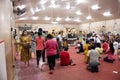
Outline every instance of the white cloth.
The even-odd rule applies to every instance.
[[[101,43],[100,39],[98,37],[96,38],[95,39],[96,44],[97,43]]]
[[[61,42],[62,40],[62,36],[60,35],[56,36],[58,37]]]
[[[115,41],[113,44],[114,50],[115,50],[114,54],[116,55],[118,50],[118,42]]]

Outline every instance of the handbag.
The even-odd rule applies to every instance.
[[[27,49],[31,48],[31,45],[29,44],[25,45],[24,47]]]

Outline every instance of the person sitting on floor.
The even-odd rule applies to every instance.
[[[107,53],[108,54],[104,59],[105,62],[108,62],[113,63],[115,61],[115,57],[114,52],[115,51],[113,46],[113,42],[112,44],[111,42],[109,46],[110,48]]]
[[[97,43],[96,42],[96,46],[95,50],[98,51],[99,55],[99,60],[101,58],[103,51],[102,47],[101,49],[101,44]]]
[[[85,63],[88,64],[88,56],[87,56],[90,45],[88,40],[87,40],[85,45],[84,43],[83,50],[84,48],[84,53],[83,53],[85,56]]]
[[[68,47],[65,47],[63,51],[61,51],[60,56],[60,63],[63,67],[64,66],[72,65],[73,66],[77,64],[73,64],[72,58],[71,60],[70,57],[68,50]]]
[[[88,51],[89,62],[87,66],[87,70],[88,70],[92,72],[98,72],[99,71],[98,67],[99,63],[99,53],[95,50],[95,46],[91,46],[90,48],[92,49]]]
[[[68,47],[68,44],[67,39],[63,38],[62,44],[63,48]]]
[[[77,53],[81,53],[84,52],[83,45],[79,40],[76,42],[76,51]]]
[[[108,41],[103,40],[102,47],[103,49],[103,53],[106,53],[107,49],[108,51],[109,45],[107,42]]]

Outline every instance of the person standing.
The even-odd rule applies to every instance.
[[[113,45],[115,52],[114,50],[114,55],[117,55],[118,51],[118,41],[116,40],[114,40]]]
[[[55,66],[55,62],[56,54],[58,46],[57,42],[54,40],[53,39],[52,35],[50,34],[47,35],[47,40],[45,45],[47,57],[49,69],[50,70],[49,74],[53,74],[53,71]]]
[[[43,55],[44,45],[44,39],[41,35],[43,34],[40,32],[38,32],[38,38],[37,36],[35,40],[36,44],[36,55],[37,67],[39,67],[39,61],[41,57],[42,53]]]
[[[46,34],[44,33],[43,32],[42,28],[39,28],[38,31],[39,32],[43,34],[41,36],[45,39],[46,39]],[[42,54],[42,59],[44,63],[45,61],[45,49],[44,47]],[[45,41],[46,41],[47,40],[45,40]]]
[[[20,39],[21,51],[21,62],[22,60],[25,64],[28,63],[27,65],[29,66],[29,60],[31,59],[30,48],[30,36],[28,36],[28,34],[26,30],[25,29],[22,33],[21,37],[20,35]]]
[[[34,32],[31,32],[31,44],[30,42],[31,46],[31,49],[32,53],[36,54],[34,53],[36,53],[35,46],[35,39]]]

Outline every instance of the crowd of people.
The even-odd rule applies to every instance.
[[[77,46],[76,44],[77,52],[78,53],[83,53],[85,56],[85,62],[87,65],[87,69],[93,72],[98,72],[99,70],[98,66],[100,65],[100,59],[103,59],[105,62],[113,63],[117,57],[120,52],[120,36],[119,34],[115,35],[108,33],[104,34],[103,32],[102,35],[97,34],[93,32],[88,34],[85,36],[81,36],[83,37],[82,41],[77,41]],[[102,56],[103,54],[104,56],[105,57],[101,58]]]
[[[57,34],[54,33],[54,31],[50,34],[49,34],[41,29],[43,28],[39,28],[38,31],[39,32],[30,32],[28,35],[28,33],[25,29],[22,33],[20,37],[20,39],[17,35],[15,39],[19,39],[19,45],[22,48],[18,49],[20,50],[21,60],[22,61],[24,62],[26,66],[29,66],[29,60],[32,58],[31,53],[33,53],[36,57],[36,65],[38,69],[39,67],[40,63],[40,59],[42,56],[42,62],[47,62],[50,71],[49,74],[53,74],[54,68],[56,63],[56,59],[59,59],[60,61],[60,65],[63,66],[71,65],[72,66],[77,65],[73,63],[73,60],[72,60],[68,51],[69,49],[69,45],[66,38],[64,37],[62,37],[62,32],[60,32]],[[77,38],[78,39],[74,42],[77,44],[75,44],[77,51],[77,53],[80,53],[84,55],[85,57],[85,62],[87,65],[86,69],[92,72],[97,72],[99,71],[99,67],[98,67],[101,63],[100,64],[100,59],[103,59],[106,63],[107,62],[112,63],[115,61],[116,57],[120,52],[120,36],[119,34],[115,35],[111,34],[109,35],[108,33],[106,34],[102,32],[102,34],[100,35],[94,32],[90,32],[92,33],[76,36]],[[103,58],[102,57],[102,55],[107,55]],[[47,58],[47,61],[46,60]]]

